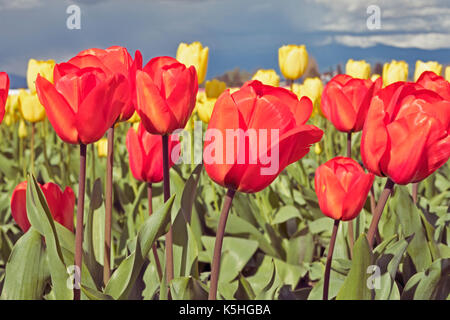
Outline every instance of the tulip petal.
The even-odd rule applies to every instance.
[[[171,132],[176,129],[176,124],[177,122],[175,117],[163,98],[161,97],[160,92],[153,82],[150,76],[146,72],[138,71],[136,80],[137,100],[137,108],[136,110],[141,118],[146,130],[153,134],[166,134]]]
[[[196,97],[198,89],[197,77],[196,75],[195,68],[191,66],[191,67],[186,69],[179,75],[178,75],[176,83],[170,95],[166,101],[167,104],[176,118],[178,122],[180,128],[184,128],[191,115],[193,110],[195,106]]]
[[[347,195],[343,201],[342,216],[343,221],[351,220],[357,216],[361,211],[367,199],[367,196],[373,184],[375,176],[372,174],[366,174],[363,172],[358,174],[354,173],[356,177],[352,178],[351,189],[347,190]]]
[[[345,192],[342,187],[340,182],[337,178],[332,170],[324,165],[319,167],[315,174],[315,190],[317,195],[319,199],[319,205],[322,212],[325,215],[336,220],[340,220],[342,217],[342,212],[343,204],[345,200]]]
[[[383,172],[393,180],[396,184],[407,184],[412,181],[418,169],[425,150],[426,143],[430,130],[431,123],[429,118],[422,113],[417,113],[400,119],[387,125],[389,152],[385,154],[381,160],[380,165]]]
[[[63,141],[74,144],[78,143],[78,132],[77,132],[75,115],[72,109],[66,100],[48,80],[38,75],[36,82],[36,87],[40,102],[44,106],[48,118],[54,129],[58,135]]]
[[[128,150],[129,158],[129,166],[133,175],[136,179],[141,181],[145,181],[144,176],[143,167],[144,169],[144,156],[143,152],[142,147],[138,139],[138,136],[135,130],[131,127],[127,132],[126,141],[126,146]]]
[[[26,205],[26,194],[27,182],[25,181],[19,184],[14,190],[12,194],[11,201],[11,213],[13,218],[22,230],[24,232],[28,231],[31,225],[29,221],[27,216]]]
[[[366,168],[371,172],[379,176],[383,176],[379,165],[380,161],[387,149],[387,144],[388,140],[387,131],[385,124],[385,120],[388,116],[383,109],[384,106],[382,101],[379,96],[375,96],[372,100],[364,127],[362,132],[361,145],[361,154],[362,160]]]
[[[118,101],[113,99],[117,90],[123,90],[123,86],[127,86],[126,79],[121,75],[116,75],[94,87],[82,102],[76,116],[76,120],[80,141],[85,144],[88,144],[99,140],[111,126],[115,123],[119,116],[123,106],[123,101]]]

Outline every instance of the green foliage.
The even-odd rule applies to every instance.
[[[145,183],[138,182],[132,176],[128,166],[128,156],[125,146],[125,133],[130,125],[122,123],[116,128],[112,238],[112,276],[107,285],[103,285],[104,194],[105,158],[98,158],[95,147],[88,149],[82,280],[82,299],[100,300],[119,299],[168,299],[169,293],[173,299],[205,299],[209,290],[210,266],[219,216],[226,190],[211,181],[202,166],[178,165],[171,169],[171,200],[164,204],[161,183],[153,185],[153,214],[149,217]],[[289,166],[267,189],[255,194],[236,193],[226,227],[219,278],[218,299],[321,299],[326,255],[334,222],[321,214],[314,188],[314,173],[318,165],[335,156],[345,153],[345,137],[322,118],[316,117],[309,121],[324,129],[325,135],[322,141],[323,151],[319,156],[312,151],[302,160]],[[381,219],[379,227],[381,239],[371,251],[365,237],[372,218],[369,200],[358,218],[352,222],[357,240],[351,252],[348,236],[348,222],[340,223],[331,271],[329,297],[333,299],[449,299],[450,219],[450,166],[448,162],[434,174],[419,184],[419,202],[414,206],[411,197],[411,186],[396,186]],[[50,129],[43,135],[43,124],[37,124],[39,134],[36,138],[35,178],[23,174],[31,170],[28,147],[19,158],[19,141],[13,133],[16,128],[1,127],[4,144],[0,154],[0,290],[2,299],[72,299],[70,266],[74,264],[74,234],[53,220],[37,182],[54,182],[77,190],[78,168],[78,155],[75,147],[61,143]],[[27,205],[28,217],[32,226],[26,234],[22,233],[11,217],[10,202],[12,190],[22,180],[28,180]],[[175,277],[169,284],[158,276],[151,246],[155,245],[164,272],[164,235],[169,221],[173,224]],[[353,154],[359,162],[359,134],[353,134]],[[375,196],[379,196],[386,179],[377,177],[374,184]]]

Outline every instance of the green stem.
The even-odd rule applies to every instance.
[[[328,252],[326,266],[324,278],[323,291],[323,300],[328,300],[329,283],[330,277],[332,258],[335,244],[337,236],[338,228],[340,220],[336,220],[335,219],[331,238],[330,240]]]

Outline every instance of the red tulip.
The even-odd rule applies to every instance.
[[[336,157],[317,167],[315,174],[315,190],[318,198],[321,211],[327,216],[336,220],[341,220],[345,221],[353,219],[359,214],[365,203],[375,177],[372,173],[366,173],[360,165],[355,160],[345,157]]]
[[[308,97],[304,97],[299,101],[296,95],[286,89],[264,85],[256,80],[247,82],[240,90],[232,94],[227,90],[217,100],[206,133],[204,151],[204,160],[206,172],[217,183],[228,188],[244,192],[257,192],[268,186],[286,166],[300,159],[308,153],[311,144],[319,142],[324,132],[313,125],[304,125],[312,113],[312,104]],[[238,139],[245,142],[238,147],[234,146],[234,137],[227,135],[231,132],[238,132]],[[278,139],[273,141],[272,129],[278,130]],[[250,141],[251,131],[256,132],[257,141]],[[276,162],[275,170],[271,170],[274,161],[267,161],[269,157]]]
[[[136,90],[135,86],[136,80],[136,71],[142,69],[142,56],[140,51],[136,51],[134,61],[126,48],[118,46],[113,46],[105,50],[103,49],[93,48],[82,51],[68,61],[69,65],[61,64],[56,67],[54,73],[54,78],[56,82],[66,71],[74,66],[78,68],[86,68],[90,67],[102,69],[107,75],[119,74],[123,75],[126,79],[128,83],[129,94],[124,96],[119,96],[115,99],[126,98],[125,102],[118,121],[124,121],[130,118],[135,110],[136,100]]]
[[[128,131],[126,139],[126,144],[129,155],[129,163],[132,174],[136,179],[150,183],[155,183],[163,181],[163,171],[162,140],[160,135],[155,135],[148,133],[140,123],[137,133],[132,126]],[[171,168],[178,159],[179,155],[179,149],[174,151],[174,148],[179,145],[178,141],[173,141],[169,138],[169,165]],[[173,152],[177,152],[174,157]]]
[[[8,75],[4,72],[0,72],[0,123],[2,122],[5,112],[5,107],[8,95],[9,88],[10,84],[10,81]]]
[[[36,89],[41,103],[44,107],[48,118],[57,134],[63,141],[74,144],[88,144],[99,140],[110,127],[116,122],[124,106],[124,99],[118,97],[128,97],[128,85],[124,76],[117,74],[109,75],[97,68],[79,68],[66,62],[56,66],[58,75],[53,84],[39,75],[36,81]]]
[[[406,184],[423,180],[444,164],[450,156],[450,102],[445,100],[435,92],[427,90],[416,84],[412,83],[398,82],[384,88],[373,98],[367,117],[362,134],[361,151],[362,159],[366,168],[373,173],[379,176],[386,176],[398,184]]]
[[[137,95],[137,106],[136,110],[140,117],[144,126],[149,133],[162,135],[169,134],[177,129],[181,129],[185,127],[195,106],[198,87],[197,77],[195,67],[191,66],[188,68],[173,58],[169,57],[157,57],[149,61],[142,71],[137,71],[136,83]]]
[[[381,88],[382,82],[381,77],[374,81],[356,78],[343,74],[336,76],[328,82],[324,89],[322,94],[321,107],[323,113],[328,120],[332,122],[336,129],[343,132],[357,132],[362,130],[372,97]]]
[[[69,187],[65,188],[64,193],[58,185],[50,182],[40,186],[46,199],[50,212],[54,219],[56,221],[68,229],[73,232],[74,226],[73,216],[75,203],[75,196],[73,190]],[[26,205],[26,196],[27,182],[25,181],[21,183],[14,189],[11,200],[11,208],[12,216],[21,229],[25,232],[30,228],[30,223],[27,216]]]
[[[443,98],[450,101],[450,83],[440,76],[431,71],[427,71],[422,73],[416,83],[420,85],[426,89],[431,90],[439,94]]]

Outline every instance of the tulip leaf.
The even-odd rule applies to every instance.
[[[170,289],[171,295],[173,300],[206,300],[208,296],[208,291],[205,285],[198,280],[191,277],[179,277],[173,279],[170,284]]]
[[[7,300],[35,300],[42,299],[44,293],[45,285],[49,278],[49,274],[45,249],[41,234],[32,227],[16,242],[6,265],[4,285],[1,298]]]
[[[81,289],[82,291],[86,296],[89,300],[112,300],[114,299],[110,296],[91,288],[81,285]]]
[[[155,240],[164,233],[169,222],[171,209],[174,202],[175,195],[172,196],[167,202],[155,212],[147,218],[138,233],[136,244],[135,251],[126,258],[113,273],[105,289],[105,294],[112,296],[115,299],[126,299],[142,269],[146,258]]]
[[[34,176],[30,175],[27,184],[26,203],[28,217],[31,224],[37,231],[45,237],[47,249],[49,268],[56,300],[57,299],[68,300],[73,300],[73,289],[69,286],[67,284],[70,279],[70,275],[67,269],[57,234],[55,224],[42,191],[35,179]]]
[[[372,298],[371,289],[368,287],[367,282],[368,276],[367,269],[372,263],[373,256],[365,234],[362,234],[355,243],[353,249],[353,253],[352,266],[343,284],[336,297],[337,300],[368,300]]]
[[[418,208],[413,203],[406,188],[402,186],[397,186],[395,194],[392,200],[390,203],[400,222],[402,229],[402,233],[406,238],[414,233],[414,237],[408,247],[407,251],[411,258],[417,271],[423,271],[429,267],[432,262],[432,258],[425,231],[421,219],[421,215]]]
[[[272,224],[279,224],[287,221],[288,220],[293,218],[297,218],[302,219],[302,218],[297,208],[293,206],[290,205],[282,207],[275,215],[275,218],[273,219]]]
[[[432,263],[430,267],[426,271],[420,272],[411,277],[406,284],[401,297],[402,300],[408,299],[423,300],[428,300],[432,299],[441,300],[450,299],[450,280],[449,276],[450,272],[450,259],[438,259]]]

